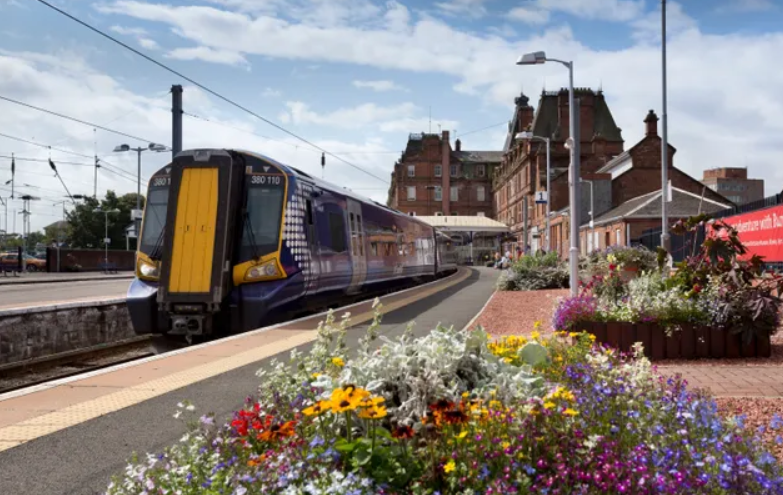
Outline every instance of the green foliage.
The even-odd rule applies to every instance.
[[[567,288],[569,284],[569,274],[567,262],[560,259],[555,251],[545,254],[526,255],[515,262],[501,276],[498,282],[498,289],[509,291],[522,291],[561,288]]]
[[[105,211],[116,209],[120,212],[108,214],[108,237],[112,240],[108,249],[126,249],[125,229],[131,224],[131,210],[136,208],[136,193],[130,193],[119,197],[112,191],[108,191],[105,199],[100,201],[89,197],[74,207],[67,215],[68,226],[67,241],[71,246],[79,248],[102,248],[105,235],[106,214],[93,211],[98,207]],[[142,197],[141,204],[143,209],[145,199]]]

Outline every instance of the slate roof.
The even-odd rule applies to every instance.
[[[451,151],[451,157],[454,158],[463,163],[500,163],[504,152],[502,151],[477,151],[464,150],[460,151]]]
[[[488,217],[472,216],[417,216],[416,218],[427,223],[432,226],[442,230],[460,232],[509,232],[510,230],[506,224],[499,222]]]
[[[617,207],[601,215],[593,221],[596,225],[622,219],[630,219],[661,218],[661,190],[659,190],[630,199]],[[672,218],[686,218],[701,213],[711,213],[728,208],[732,205],[717,202],[705,196],[702,202],[701,196],[678,188],[672,187],[672,201],[668,204],[667,215]],[[701,210],[698,209],[701,202]]]

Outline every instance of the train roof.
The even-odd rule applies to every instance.
[[[430,224],[385,205],[365,196],[358,194],[351,190],[316,177],[305,172],[295,167],[280,162],[264,154],[249,150],[234,148],[224,148],[223,150],[229,151],[229,150],[248,155],[269,162],[285,171],[288,175],[305,179],[317,186],[326,189],[339,193],[358,201],[372,205],[398,215],[404,216],[410,220],[417,222],[428,227],[433,227]],[[168,165],[157,172],[156,175],[171,165]],[[195,151],[195,149],[190,149],[182,151]]]

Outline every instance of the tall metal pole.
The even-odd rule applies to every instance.
[[[570,127],[569,134],[572,140],[570,152],[571,157],[570,172],[570,248],[569,252],[570,268],[570,292],[573,297],[578,294],[579,279],[578,268],[578,257],[579,227],[580,221],[579,217],[580,207],[579,180],[580,176],[579,149],[579,141],[576,109],[575,104],[573,81],[573,61],[565,63],[569,71],[569,123]]]
[[[137,193],[136,208],[137,212],[141,210],[141,202],[140,204],[141,190],[140,182],[141,174],[141,157],[142,149],[140,146],[137,150],[138,159],[137,164],[138,169],[137,182]],[[135,227],[135,231],[137,242],[138,243],[140,232],[140,219],[138,216],[134,219]]]
[[[661,245],[667,252],[670,252],[670,237],[668,227],[668,210],[667,206],[668,194],[668,138],[667,115],[667,73],[666,50],[666,0],[661,0],[662,14],[662,122],[661,159],[662,197],[662,224]]]
[[[94,169],[94,198],[97,199],[97,181],[99,164],[99,160],[96,154],[95,158]]]
[[[545,248],[548,254],[551,249],[551,243],[550,238],[551,238],[550,215],[551,189],[550,185],[551,174],[550,165],[551,167],[550,156],[550,137],[545,138],[547,148],[546,151],[546,172],[547,176],[546,181],[547,196],[546,209],[546,239]]]
[[[172,97],[172,160],[182,149],[182,116],[183,112],[182,107],[182,97],[183,89],[181,85],[173,85],[171,89]]]
[[[108,211],[106,211],[105,214],[105,235],[104,239],[105,251],[105,270],[108,271],[108,245],[107,241],[108,237]]]

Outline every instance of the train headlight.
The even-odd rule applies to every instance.
[[[279,278],[281,274],[278,268],[277,261],[273,259],[259,265],[253,266],[246,272],[245,279],[249,281],[254,281],[268,279]]]
[[[159,276],[159,269],[158,265],[147,262],[143,260],[139,260],[138,268],[139,274],[142,277],[152,279],[157,279]]]

